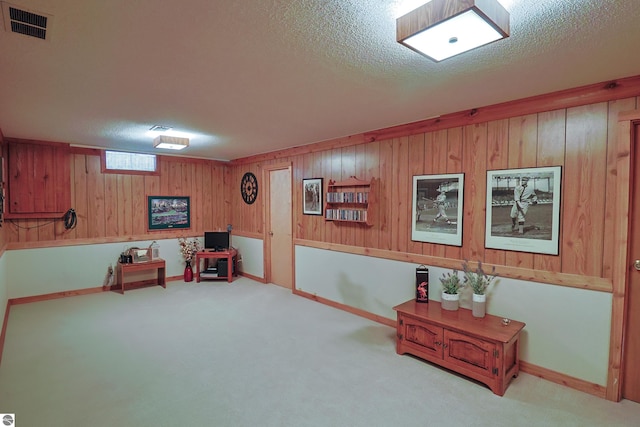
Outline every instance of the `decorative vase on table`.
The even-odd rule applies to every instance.
[[[442,298],[441,306],[443,310],[454,311],[458,310],[459,306],[459,293],[451,294],[443,292],[441,300]]]
[[[186,264],[184,272],[184,280],[185,282],[189,282],[193,281],[193,272],[191,264],[191,261],[186,261]]]
[[[483,266],[481,261],[478,261],[475,269],[472,269],[467,261],[463,262],[464,282],[473,290],[472,309],[472,313],[474,317],[482,318],[485,317],[486,311],[486,291],[489,286],[497,277],[495,274],[495,265],[492,269],[490,274],[484,271]]]
[[[458,310],[459,306],[459,292],[464,287],[464,283],[461,281],[457,270],[453,270],[452,272],[447,272],[439,279],[442,285],[441,306],[443,310],[454,311]]]
[[[486,311],[486,294],[475,294],[474,292],[472,299],[472,313],[474,317],[480,318],[485,317]]]

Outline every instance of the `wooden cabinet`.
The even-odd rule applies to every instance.
[[[70,207],[71,186],[70,179],[70,157],[68,144],[18,140],[7,138],[7,162],[8,194],[6,218],[53,218],[62,217]]]
[[[496,394],[502,396],[512,378],[519,374],[519,357],[518,350],[520,333],[526,324],[512,320],[506,326],[499,317],[487,315],[483,318],[474,318],[470,310],[462,309],[455,311],[442,310],[440,303],[432,301],[427,304],[416,302],[412,300],[395,307],[397,314],[397,343],[396,350],[398,354],[409,353],[484,383]]]
[[[331,221],[357,223],[368,225],[373,225],[374,221],[375,193],[373,189],[375,181],[372,177],[371,181],[360,180],[352,176],[344,181],[337,182],[332,180],[328,182],[325,210],[325,221]]]

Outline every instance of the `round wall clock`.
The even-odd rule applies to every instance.
[[[258,185],[257,180],[254,174],[250,172],[248,172],[243,175],[240,188],[243,199],[245,203],[250,204],[254,203],[257,197],[258,191]]]

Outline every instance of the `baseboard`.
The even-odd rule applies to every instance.
[[[520,370],[528,374],[533,375],[548,381],[558,384],[605,399],[606,397],[606,387],[579,379],[563,374],[520,360]]]
[[[266,284],[266,280],[263,278],[252,275],[245,272],[239,272],[239,275],[261,283]]]
[[[292,290],[294,294],[307,298],[318,302],[368,319],[391,327],[396,328],[396,320],[373,314],[364,310],[355,308],[350,306],[327,299],[319,296],[295,289]]]
[[[553,371],[521,360],[520,365],[521,371],[539,378],[605,399],[606,395],[606,387],[592,383]],[[27,297],[8,299],[0,339],[0,364],[2,358],[10,309],[12,305],[22,304],[103,292],[108,291],[119,291],[118,287],[114,285],[108,287],[97,287]],[[359,316],[395,328],[396,320],[387,318],[359,309],[302,291],[294,289],[292,293]],[[158,286],[154,280],[127,283],[126,289],[134,289],[153,285]],[[244,273],[239,274],[265,284],[264,279]],[[167,280],[183,280],[182,276],[167,278]]]
[[[92,288],[88,288],[76,290],[58,292],[47,294],[38,295],[26,297],[13,298],[8,301],[10,305],[16,305],[29,303],[50,300],[75,296],[91,294],[103,292],[110,289],[103,287],[96,287]]]
[[[605,399],[606,397],[606,387],[579,379],[520,360],[520,370],[528,374],[533,375],[545,380],[558,384]],[[395,328],[396,326],[396,320],[390,319],[370,313],[360,309],[355,308],[312,294],[302,291],[294,289],[292,293],[330,306],[383,324]]]
[[[64,291],[47,294],[43,294],[39,295],[9,299],[8,304],[13,305],[23,304],[69,297],[105,292],[120,292],[120,287],[116,285],[111,285],[105,286],[91,288],[87,288],[69,291]],[[156,278],[141,281],[125,283],[125,291],[147,287],[158,286]],[[183,275],[172,277],[166,277],[166,282],[183,280]]]

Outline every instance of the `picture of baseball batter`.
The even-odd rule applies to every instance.
[[[487,176],[487,218],[485,247],[492,248],[558,255],[558,247],[560,200],[561,166],[551,167],[488,171]]]
[[[413,177],[413,207],[412,230],[412,240],[418,241],[456,245],[461,246],[462,226],[462,220],[463,174],[450,174],[446,175],[426,175]]]

